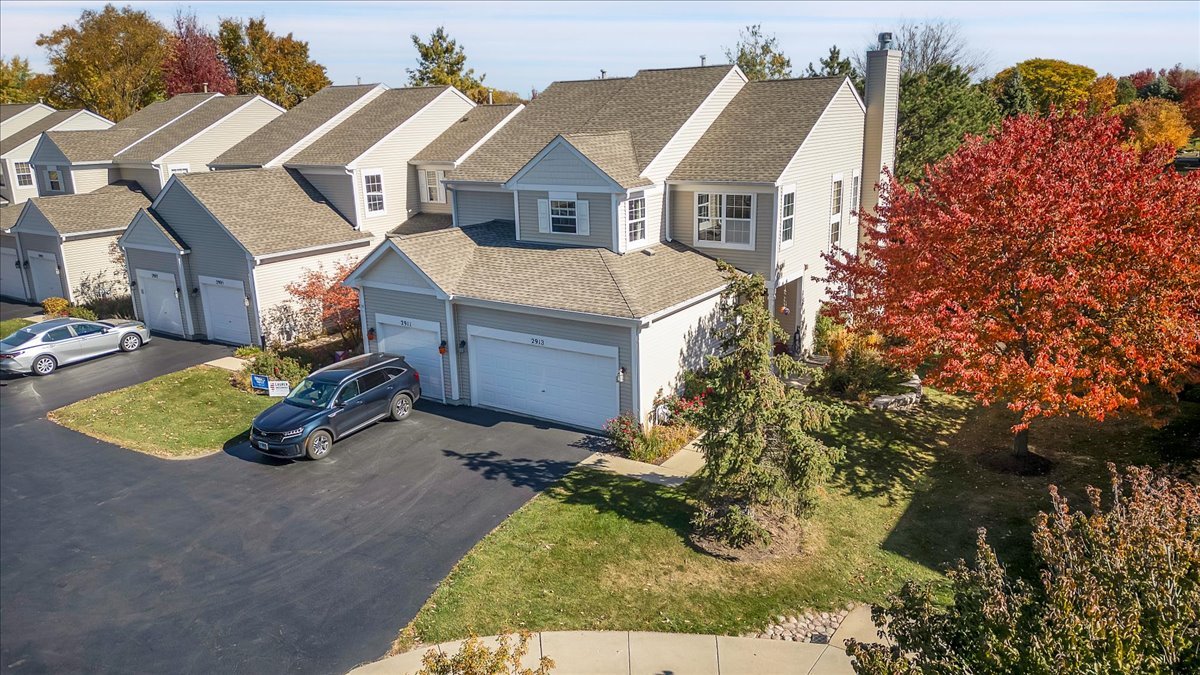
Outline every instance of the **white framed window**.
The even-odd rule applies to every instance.
[[[794,240],[795,202],[795,193],[794,189],[782,195],[780,220],[781,226],[781,243],[786,246],[791,244]]]
[[[695,193],[695,226],[696,240],[699,245],[706,246],[752,249],[754,244],[753,230],[754,224],[754,198],[752,194]]]
[[[859,170],[855,170],[852,175],[851,190],[851,205],[850,220],[853,224],[858,222],[858,213],[861,208],[861,174]]]
[[[443,183],[445,172],[437,170],[428,169],[424,170],[420,170],[418,175],[422,201],[428,203],[446,203],[446,198]]]
[[[840,239],[844,197],[844,177],[840,174],[832,176],[831,189],[831,195],[830,218],[829,222],[830,228],[830,244],[831,248],[839,245]]]
[[[538,229],[539,233],[577,235],[586,236],[590,234],[589,205],[587,199],[579,199],[577,193],[563,192],[549,192],[546,198],[537,199],[538,217]]]
[[[55,192],[59,192],[63,191],[62,175],[57,166],[48,166],[45,171],[48,191]]]
[[[29,162],[15,162],[16,185],[20,187],[28,187],[32,186],[34,182],[32,166]]]
[[[630,243],[639,242],[646,238],[646,201],[644,197],[629,199],[627,203],[627,224],[628,240]]]
[[[550,212],[550,231],[556,233],[576,234],[578,230],[578,217],[577,202],[573,200],[563,200],[551,199],[549,204]]]
[[[168,171],[169,175],[188,174],[190,170],[190,165],[186,164],[173,164],[168,166]]]
[[[386,213],[382,172],[377,171],[369,172],[363,174],[363,186],[365,197],[366,211],[368,215],[382,215]]]

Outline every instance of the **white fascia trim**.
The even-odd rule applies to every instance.
[[[263,331],[263,326],[257,294],[257,289],[256,266],[252,257],[248,255],[247,260],[250,283],[249,295],[253,317],[259,333],[258,338],[259,346],[265,346],[265,337]],[[253,329],[251,332],[251,338],[253,338]]]
[[[183,266],[182,255],[176,256],[177,269],[179,276],[179,287],[183,290],[181,292],[184,309],[185,330],[189,336],[195,335],[195,330],[192,313],[192,303],[186,277]]]
[[[644,317],[640,321],[641,327],[645,328],[662,319],[680,311],[718,295],[726,289],[728,284],[709,290],[704,293],[650,314]]]
[[[83,114],[94,118],[100,121],[107,123],[111,128],[115,123],[110,120],[91,111],[86,109],[82,109],[76,114],[65,120],[49,130],[57,130],[58,126],[76,118]]]
[[[157,246],[145,244],[119,242],[121,248],[127,249],[149,251],[167,253],[179,256],[189,253],[190,249],[184,249],[182,250],[173,248]]]
[[[287,168],[296,170],[302,173],[307,173],[317,175],[332,175],[337,176],[354,174],[354,170],[341,166],[313,165],[298,165],[288,164]]]
[[[550,189],[598,192],[616,192],[623,193],[625,189],[584,155],[560,134],[559,134],[501,186],[511,190],[521,189],[526,190],[546,190]],[[597,188],[590,188],[582,190],[573,187],[557,186],[550,187],[542,185],[522,184],[521,180],[529,171],[554,149],[563,145],[581,161],[609,184],[609,189]]]
[[[801,143],[793,154],[774,184],[779,187],[783,176],[788,174],[800,153],[805,147],[808,141],[814,134],[823,121],[827,114],[839,97],[843,88],[849,88],[861,108],[865,124],[865,107],[854,86],[850,82],[847,77],[842,86],[829,101]],[[855,127],[854,132],[861,137],[863,125],[861,123]]]
[[[720,191],[728,191],[732,188],[741,187],[744,192],[748,192],[772,194],[778,186],[773,182],[745,181],[692,180],[667,180],[668,185],[684,188],[694,192],[707,190]]]
[[[519,113],[526,108],[524,104],[518,104],[513,111],[499,122],[480,139],[452,163],[456,166],[459,165],[476,151]]]
[[[693,111],[674,133],[671,138],[648,164],[642,174],[653,176],[658,169],[657,165],[665,150],[673,144],[679,135],[684,132],[698,111],[704,108],[729,77],[734,74],[741,79],[744,86],[749,80],[737,65],[732,65],[730,71],[708,94],[705,98]],[[703,136],[720,115],[723,109],[714,116],[707,126],[699,130],[691,147]],[[686,156],[688,152],[683,152],[676,165]],[[675,167],[669,167],[672,172]]]
[[[444,299],[451,296],[443,290],[390,239],[385,239],[376,249],[356,265],[355,267],[343,282],[343,285],[352,287],[359,286],[363,283],[360,279],[362,274],[378,260],[389,251],[396,253],[422,277],[436,293],[437,297]]]
[[[452,189],[467,191],[500,192],[513,192],[505,188],[502,183],[493,182],[444,180],[442,184]]]
[[[365,288],[376,288],[382,290],[388,290],[400,292],[440,297],[437,291],[431,288],[425,288],[401,284],[368,280],[362,280],[357,282],[356,287]]]
[[[240,112],[257,101],[260,100],[275,108],[281,113],[286,112],[283,108],[259,95],[256,95],[244,104],[231,111],[200,131],[175,146],[161,156],[152,161],[157,165],[162,162],[167,156],[176,152],[202,135],[227,121],[231,117]]]
[[[341,248],[349,249],[368,244],[370,243],[370,238],[364,238],[362,239],[349,241],[315,246],[261,255],[262,256],[254,256],[254,263],[259,264],[268,263],[277,258],[300,254],[310,253],[314,253],[330,249]]]
[[[427,112],[435,103],[448,96],[452,97],[456,95],[472,105],[472,109],[476,104],[453,87],[449,87],[390,131],[355,158],[345,165],[350,168],[357,168],[357,162],[404,130]]]
[[[159,127],[140,137],[136,141],[114,153],[114,158],[126,151],[182,118],[207,103],[218,97],[225,96],[217,91],[208,96],[195,105]]]
[[[60,235],[63,241],[86,238],[97,235],[104,234],[120,233],[124,232],[127,227],[115,228],[108,228],[101,230],[97,230],[68,233]]]
[[[519,191],[513,191],[514,216],[515,236],[515,241],[521,241],[520,230],[520,216]]]
[[[175,189],[175,186],[185,191],[192,200],[203,209],[203,210],[247,256],[253,266],[254,256],[236,236],[212,213],[204,203],[200,200],[181,182],[177,180],[177,176],[171,176],[152,204],[150,208],[155,209],[163,198],[165,197],[169,189]]]
[[[639,323],[640,319],[618,317],[568,310],[550,309],[500,301],[482,299],[456,295],[451,297],[455,303],[464,305],[495,309],[516,313],[557,318],[594,323],[625,326]]]

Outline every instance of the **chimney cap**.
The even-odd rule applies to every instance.
[[[890,32],[882,32],[878,34],[878,49],[883,50],[889,50],[894,48],[894,43],[893,34]]]

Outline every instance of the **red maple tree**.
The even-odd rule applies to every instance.
[[[299,279],[286,285],[285,289],[299,306],[301,312],[316,325],[337,330],[347,345],[356,345],[362,340],[359,314],[359,297],[356,289],[343,285],[344,281],[354,269],[355,262],[348,259],[335,262],[331,271],[327,271],[323,264],[304,270]]]
[[[1009,118],[993,139],[968,138],[956,152],[935,165],[914,185],[903,185],[888,177],[887,198],[877,216],[861,215],[872,231],[860,257],[829,256],[833,309],[857,326],[878,331],[899,343],[888,356],[909,369],[926,363],[929,384],[974,395],[982,403],[1004,402],[1019,415],[1012,446],[1020,456],[1028,453],[1028,424],[1040,416],[1077,414],[1100,420],[1114,411],[1137,407],[1151,386],[1178,392],[1186,373],[1200,367],[1200,172],[1182,176],[1169,167],[1172,153],[1162,147],[1141,153],[1126,145],[1119,119],[1104,115],[1060,114]]]
[[[231,95],[237,93],[237,87],[226,64],[221,60],[218,45],[214,36],[202,26],[194,13],[177,12],[175,20],[175,28],[168,53],[162,67],[164,82],[168,95],[206,91]]]

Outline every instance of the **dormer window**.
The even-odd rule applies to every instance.
[[[550,220],[551,232],[575,234],[577,230],[577,202],[572,200],[550,200]]]
[[[377,215],[381,215],[385,213],[385,203],[382,174],[376,170],[376,172],[364,173],[363,178],[364,191],[366,204],[366,210],[368,214]]]
[[[580,199],[576,193],[562,193],[550,192],[545,199],[537,199],[539,233],[578,235],[590,235],[589,205],[586,199]]]
[[[62,176],[60,170],[55,166],[48,166],[46,170],[47,190],[53,192],[59,192],[63,191]]]
[[[446,203],[445,193],[443,185],[444,172],[435,170],[421,170],[418,174],[419,183],[423,202],[430,203]]]
[[[644,197],[627,200],[627,218],[628,240],[631,243],[642,242],[646,237],[646,199]]]

